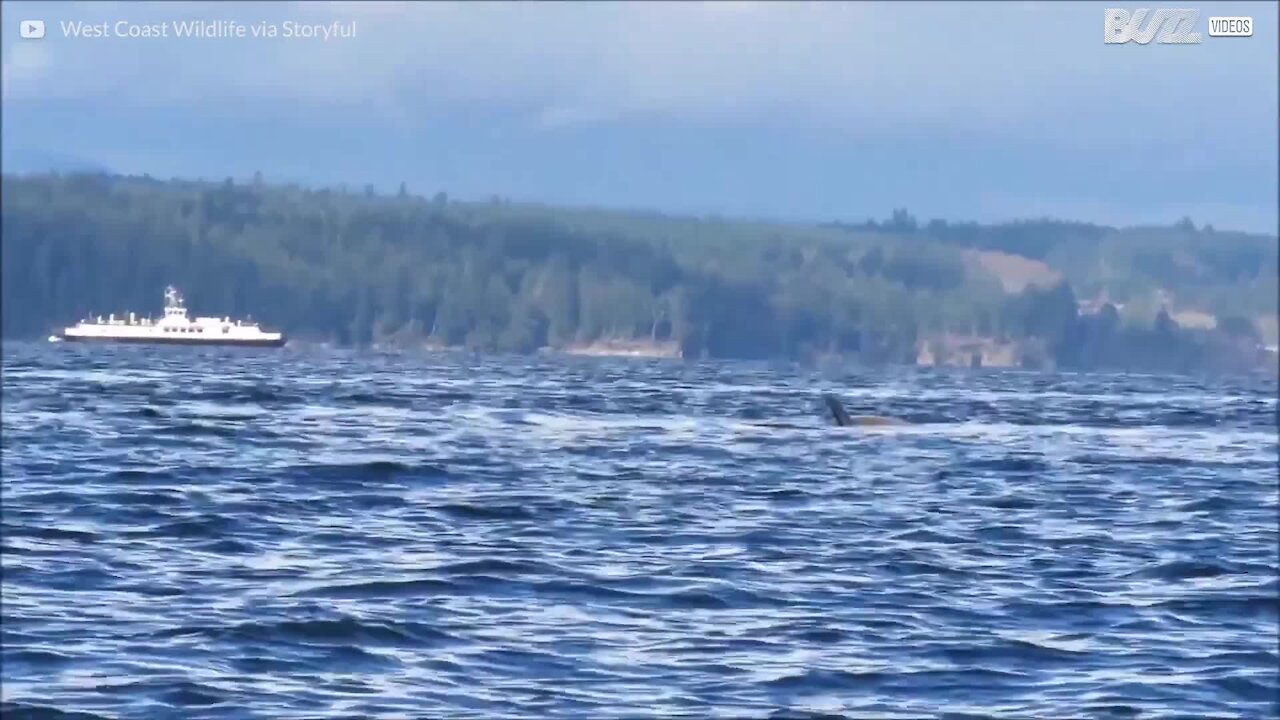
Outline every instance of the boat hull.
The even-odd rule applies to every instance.
[[[286,344],[285,338],[249,339],[216,338],[164,337],[91,336],[68,334],[63,333],[56,336],[60,341],[102,344],[170,345],[197,346],[278,348]]]

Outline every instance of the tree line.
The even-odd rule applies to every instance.
[[[5,176],[3,186],[3,330],[6,337],[40,337],[87,314],[158,309],[162,287],[179,285],[195,313],[249,315],[298,337],[346,345],[428,342],[488,351],[525,352],[608,339],[635,339],[678,344],[686,357],[796,358],[838,354],[869,362],[914,362],[921,338],[949,333],[1035,343],[1046,362],[1065,367],[1199,367],[1241,363],[1258,339],[1248,313],[1269,307],[1261,295],[1274,284],[1275,238],[1174,227],[1129,231],[1049,221],[998,226],[919,224],[903,210],[884,223],[792,225],[513,204],[499,199],[479,203],[413,195],[405,188],[393,195],[265,184],[259,176],[251,183],[217,183],[88,174]],[[1167,312],[1136,319],[1121,317],[1114,305],[1093,316],[1078,313],[1077,288],[1130,295],[1145,285],[1173,286],[1211,304],[1215,297],[1234,312],[1212,333],[1177,327]],[[988,248],[1045,260],[1070,255],[1061,285],[1010,294],[968,251]]]

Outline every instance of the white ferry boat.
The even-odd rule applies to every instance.
[[[160,344],[253,346],[262,347],[280,347],[286,342],[282,332],[266,332],[253,322],[214,317],[189,318],[182,295],[172,285],[165,289],[164,315],[160,319],[138,318],[131,311],[127,318],[115,316],[88,318],[51,336],[48,341],[103,342]]]

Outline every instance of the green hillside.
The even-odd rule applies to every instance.
[[[1022,364],[1052,363],[1065,366],[1186,367],[1250,364],[1254,320],[1276,312],[1276,239],[1181,226],[1124,230],[1050,221],[993,226],[918,224],[903,210],[884,223],[807,226],[524,205],[452,202],[441,193],[431,198],[269,185],[172,181],[91,175],[5,177],[3,188],[3,330],[6,337],[37,337],[87,314],[156,309],[161,287],[176,283],[199,312],[254,316],[297,337],[342,344],[423,343],[518,353],[619,338],[671,344],[688,357],[805,358],[834,353],[870,362],[915,362],[930,338],[965,337],[1018,345]],[[1045,268],[1065,280],[1010,290],[1008,271],[990,258],[1016,256],[1014,265]],[[1214,332],[1175,327],[1167,315],[1157,316],[1162,301],[1176,318],[1180,309],[1201,309],[1225,322]],[[1078,300],[1104,293],[1122,307],[1082,316]],[[1140,305],[1151,311],[1112,318],[1113,311]]]

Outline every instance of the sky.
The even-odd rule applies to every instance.
[[[2,160],[6,172],[82,166],[157,177],[248,178],[259,170],[268,180],[375,187],[474,199],[502,196],[513,200],[806,221],[882,219],[901,206],[920,218],[992,222],[1044,216],[1117,225],[1170,223],[1184,216],[1223,229],[1277,232],[1277,3],[1196,3],[1200,45],[1104,44],[1104,3],[607,2],[69,3],[14,1],[0,6]],[[195,20],[244,27],[245,37],[176,37],[177,23]],[[1255,20],[1252,38],[1209,37],[1209,16],[1243,16]],[[286,28],[336,26],[351,37],[287,37]],[[107,37],[70,37],[71,23],[106,24]],[[165,29],[168,37],[116,37],[128,25]],[[43,19],[45,38],[23,39],[18,24]],[[253,27],[276,27],[276,37],[255,37]]]

